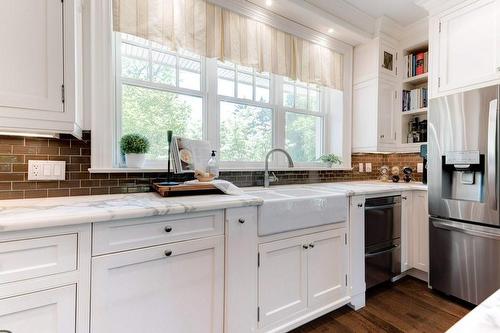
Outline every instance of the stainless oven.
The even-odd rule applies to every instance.
[[[383,282],[390,280],[401,273],[401,196],[388,196],[384,197],[368,198],[365,204],[365,275],[366,287],[369,288]]]

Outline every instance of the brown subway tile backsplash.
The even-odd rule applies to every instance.
[[[91,174],[87,171],[90,166],[90,132],[84,132],[82,141],[68,135],[61,135],[61,139],[52,139],[9,136],[0,136],[0,199],[13,199],[91,195],[147,192],[152,190],[151,186],[153,182],[164,180],[166,173],[97,173]],[[278,184],[293,184],[377,179],[380,167],[385,164],[390,167],[397,165],[401,167],[408,166],[414,169],[421,160],[418,154],[352,154],[352,161],[353,170],[348,171],[331,170],[293,171],[279,171],[275,172],[279,179]],[[66,161],[66,181],[27,181],[28,161],[33,159],[40,160],[59,160]],[[220,178],[230,181],[241,187],[263,185],[263,171],[224,171],[220,173]],[[372,173],[359,172],[357,163],[372,163]],[[193,175],[187,174],[172,176],[177,181],[184,181],[192,179]],[[421,174],[415,174],[416,180],[421,180]]]

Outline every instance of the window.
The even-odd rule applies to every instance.
[[[118,138],[125,134],[132,133],[140,133],[144,135],[150,140],[151,148],[147,158],[151,167],[155,163],[151,161],[166,161],[168,156],[167,149],[167,130],[173,130],[176,135],[197,139],[203,138],[203,115],[204,95],[201,91],[202,87],[202,58],[187,52],[175,53],[169,52],[162,46],[139,38],[124,34],[117,34],[117,62],[121,70],[117,72],[117,105],[119,105],[121,126],[118,126]]]
[[[116,100],[118,125],[116,138],[128,133],[142,133],[151,140],[151,150],[148,156],[147,167],[164,167],[167,159],[167,130],[173,130],[175,135],[198,139],[208,139],[219,153],[222,168],[261,168],[267,152],[275,146],[287,149],[298,166],[321,166],[317,160],[324,152],[347,156],[343,144],[345,133],[343,129],[343,93],[315,85],[303,83],[268,73],[259,73],[255,69],[212,59],[205,59],[189,52],[170,52],[161,45],[128,35],[116,33]],[[271,162],[274,166],[286,166],[285,160],[277,154]]]

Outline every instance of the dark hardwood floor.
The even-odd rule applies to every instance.
[[[427,284],[411,277],[405,277],[394,284],[380,286],[368,291],[366,307],[358,311],[353,310],[346,306],[334,311],[292,331],[292,333],[338,333],[389,332],[393,333],[406,332],[412,332],[439,333],[444,332],[471,310],[471,306],[453,299],[427,288]]]

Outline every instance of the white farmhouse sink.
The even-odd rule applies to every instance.
[[[274,188],[272,189],[252,190],[247,193],[264,199],[264,204],[259,207],[258,234],[262,236],[323,225],[347,221],[347,198],[344,193],[338,192],[339,193],[303,188]]]

